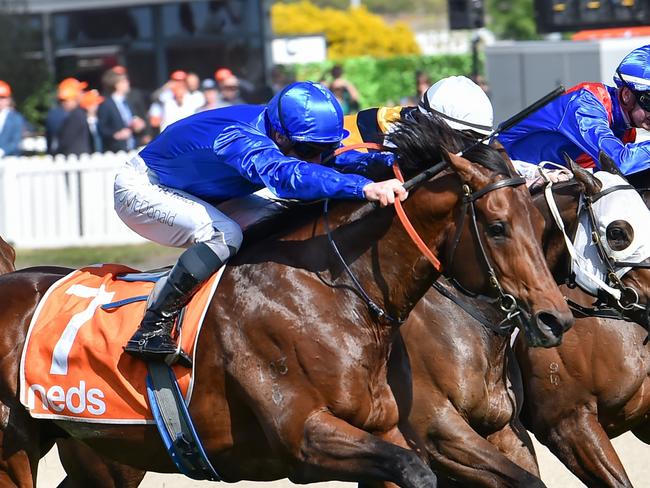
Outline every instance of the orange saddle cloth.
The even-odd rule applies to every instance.
[[[146,384],[147,364],[123,352],[122,348],[139,325],[146,307],[145,299],[117,306],[109,306],[120,301],[140,296],[148,296],[154,286],[154,282],[129,282],[116,279],[117,275],[135,271],[122,265],[106,264],[77,270],[58,281],[49,289],[38,306],[30,324],[20,364],[20,400],[33,417],[41,418],[77,420],[87,422],[133,424],[154,422],[147,400]],[[184,350],[194,358],[197,340],[206,311],[223,272],[222,267],[195,295],[185,310],[182,323],[180,342]],[[174,365],[179,386],[187,404],[190,400],[193,382],[193,370]]]

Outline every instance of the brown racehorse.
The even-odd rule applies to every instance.
[[[523,341],[516,342],[515,351],[524,377],[525,397],[522,419],[528,428],[577,476],[589,487],[628,488],[633,486],[609,439],[631,430],[643,442],[650,445],[650,347],[647,329],[633,322],[603,318],[587,317],[577,320],[570,334],[566,335],[561,346],[543,351],[529,349]],[[588,295],[578,289],[566,289],[565,293],[583,306],[589,306],[591,301]],[[644,193],[647,205],[649,193]]]
[[[378,209],[353,203],[339,203],[328,212],[332,236],[368,296],[386,312],[384,319],[373,314],[365,301],[360,298],[333,251],[324,230],[323,217],[303,208],[291,220],[292,228],[247,245],[228,266],[208,312],[196,354],[196,379],[190,411],[211,461],[224,480],[268,480],[286,477],[301,483],[334,479],[374,483],[388,481],[407,488],[436,486],[436,477],[408,446],[397,426],[399,411],[387,382],[386,366],[392,343],[402,322],[439,274],[421,255],[395,217],[393,208]],[[521,308],[528,336],[538,344],[556,345],[573,318],[546,265],[538,242],[544,225],[524,186],[503,185],[512,175],[498,152],[478,144],[465,155],[480,165],[441,150],[441,141],[454,154],[469,142],[432,118],[425,117],[415,122],[401,124],[392,137],[407,176],[413,176],[445,155],[451,170],[416,187],[403,206],[426,244],[439,257],[454,243],[456,218],[462,205],[463,186],[481,195],[475,202],[478,236],[460,239],[452,276],[473,292],[491,294],[495,283],[515,298]],[[40,298],[59,275],[36,270],[0,276],[0,315],[4,328],[0,351],[3,362],[0,378],[0,396],[4,415],[0,479],[7,485],[32,486],[38,460],[58,436],[67,435],[81,439],[102,455],[139,469],[166,472],[175,470],[153,426],[124,426],[38,421],[30,417],[17,400],[18,363],[29,320]],[[489,259],[495,274],[489,279],[484,259]],[[480,252],[475,241],[480,237],[486,255]]]
[[[528,349],[523,343],[514,345],[524,380],[525,398],[522,419],[527,428],[561,460],[571,472],[580,478],[589,487],[631,488],[632,484],[616,452],[609,439],[631,430],[643,442],[650,444],[650,348],[646,341],[648,331],[636,323],[619,320],[584,318],[576,320],[573,333],[566,335],[560,347],[542,351]],[[583,291],[566,289],[566,293],[579,303],[589,305],[591,301]]]
[[[97,488],[130,487],[136,488],[146,473],[121,465],[117,465],[101,457],[82,443],[73,439],[59,439],[57,443],[61,460],[68,474],[61,486],[90,486],[91,484]],[[15,249],[0,237],[0,274],[14,271]],[[66,272],[61,270],[62,275]],[[56,272],[54,268],[50,269]],[[72,477],[69,473],[73,473]]]
[[[521,487],[542,487],[530,437],[517,416],[522,404],[523,394],[520,371],[509,344],[509,333],[497,334],[433,289],[417,305],[401,332],[410,359],[413,380],[412,407],[404,398],[403,385],[396,386],[400,406],[411,407],[410,422],[417,433],[423,440],[433,468],[438,474],[440,486]],[[575,182],[557,185],[556,198],[566,226],[573,230],[577,223],[577,207],[582,194],[593,195],[600,190],[599,183],[588,173],[577,169]],[[550,213],[542,193],[534,196],[535,204],[545,217],[546,227],[544,238],[547,261],[559,283],[568,279],[566,263],[568,254],[561,234]],[[545,388],[541,385],[527,409],[542,419],[546,429],[560,428],[557,421],[575,405],[559,411],[556,405],[574,397],[558,389],[551,398],[546,391],[554,385],[544,380]],[[562,346],[549,350],[525,346],[529,356],[549,358],[566,348],[571,364],[584,365],[587,357],[594,354],[590,343],[589,350],[577,355],[573,353],[575,345],[569,345],[567,339],[589,329],[585,327],[567,332]],[[644,303],[648,303],[650,276],[647,270],[636,270],[625,278],[627,284],[635,287]],[[650,357],[646,357],[643,367],[631,374],[626,370],[620,374],[631,387],[640,388],[650,369]],[[463,297],[463,302],[487,320],[495,315],[486,305]],[[549,359],[533,372],[533,382],[547,379]],[[583,426],[575,422],[574,436],[587,435]],[[583,399],[586,391],[595,391],[592,382],[579,389]],[[628,329],[641,333],[642,327],[629,324]],[[610,378],[611,369],[598,368],[607,374],[601,379]],[[650,403],[648,398],[642,412],[647,413]],[[582,367],[574,376],[580,377],[585,373]],[[612,348],[610,342],[595,347]],[[574,379],[567,391],[575,391]],[[566,444],[563,439],[558,439],[556,446]],[[561,370],[563,362],[553,359]],[[621,350],[626,345],[618,344],[615,349]],[[635,359],[642,355],[638,352],[632,355]],[[628,369],[639,364],[628,364]],[[601,452],[595,448],[591,453]]]

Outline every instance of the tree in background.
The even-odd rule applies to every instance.
[[[529,40],[539,39],[536,29],[534,5],[534,0],[487,0],[487,26],[499,39]]]
[[[297,3],[275,3],[272,8],[272,26],[275,35],[300,35],[324,33],[327,42],[329,59],[339,60],[355,56],[365,55],[380,58],[403,54],[418,54],[420,50],[413,33],[406,24],[398,22],[390,26],[379,16],[369,12],[365,6],[343,10],[331,8],[320,8],[308,1],[304,0]]]
[[[416,91],[415,75],[417,71],[427,73],[433,82],[448,76],[469,73],[471,68],[471,56],[465,55],[405,56],[397,56],[381,59],[365,56],[347,59],[341,63],[344,69],[346,79],[350,80],[359,90],[361,108],[373,107],[385,105],[398,105],[406,98],[414,95]],[[322,63],[314,63],[296,66],[296,78],[302,80],[312,80],[317,81],[332,68],[333,63],[329,61]]]
[[[51,88],[49,73],[42,57],[38,57],[33,54],[40,50],[41,40],[41,31],[39,27],[32,24],[33,19],[25,13],[26,0],[0,0],[0,79],[4,80],[11,85],[14,99],[18,110],[37,128],[41,125],[43,115],[49,100]]]
[[[420,14],[433,15],[437,16],[446,14],[446,6],[447,0],[361,0],[361,3],[367,7],[369,11],[378,14]],[[347,9],[350,5],[350,0],[312,0],[313,4],[321,8],[329,7],[341,10]],[[283,3],[296,3],[303,0],[279,0]]]

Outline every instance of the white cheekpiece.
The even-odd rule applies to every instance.
[[[625,262],[639,263],[650,257],[650,211],[646,206],[637,191],[633,189],[615,191],[604,196],[598,200],[592,206],[598,226],[597,232],[607,255],[614,260]],[[586,259],[572,259],[572,270],[576,276],[576,281],[580,287],[593,294],[597,293],[598,285],[590,276],[596,276],[603,281],[607,281],[605,268],[591,235],[592,226],[586,211],[580,217],[574,243],[577,252]],[[623,220],[630,224],[634,233],[633,240],[629,246],[619,251],[614,251],[609,247],[606,235],[607,225],[616,220]],[[626,181],[617,175],[602,171],[593,174],[602,184],[601,192],[616,185],[627,185]],[[616,268],[616,275],[621,277],[629,271],[630,267]]]

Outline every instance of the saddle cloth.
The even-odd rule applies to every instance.
[[[135,271],[122,265],[104,264],[77,270],[58,281],[48,290],[38,306],[31,321],[22,354],[20,369],[20,401],[35,418],[78,420],[86,422],[118,424],[154,423],[148,403],[146,387],[147,364],[123,352],[122,348],[138,326],[146,308],[146,300],[128,302],[133,297],[148,296],[154,286],[154,282],[127,282],[116,279],[117,275]],[[191,356],[195,356],[197,339],[207,309],[224,269],[223,267],[198,291],[184,311],[180,339],[183,349]],[[190,402],[194,376],[193,371],[176,365],[173,369],[186,404]],[[115,303],[123,300],[127,302],[121,305]]]

